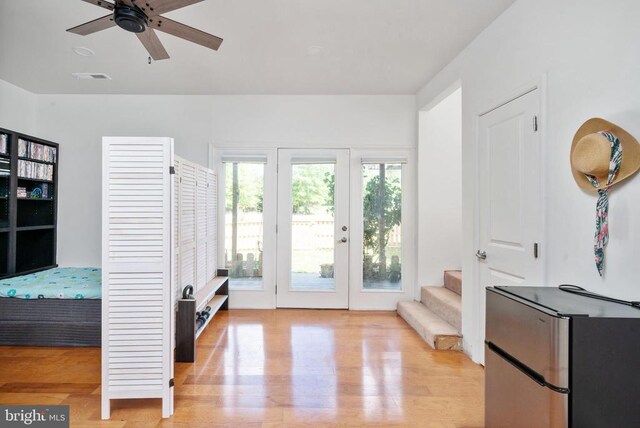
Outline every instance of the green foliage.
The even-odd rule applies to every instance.
[[[319,164],[302,164],[293,166],[292,175],[292,212],[295,214],[313,214],[320,207],[328,205],[333,206],[333,195],[330,195],[329,187],[326,184],[326,177],[333,174],[333,165]]]
[[[334,207],[335,203],[335,174],[332,170],[332,172],[326,172],[324,176],[323,181],[327,189],[327,198],[326,202],[327,208],[327,212],[333,214],[335,209]]]
[[[238,210],[242,212],[262,212],[263,208],[264,176],[264,166],[261,164],[238,163]],[[233,204],[233,163],[225,163],[225,184],[226,210],[231,212]]]
[[[381,178],[379,174],[370,178],[366,183],[364,195],[363,213],[364,221],[364,243],[365,251],[378,255],[386,246],[393,228],[401,223],[401,212],[402,198],[400,180],[398,177],[386,177],[383,184],[383,192],[380,192],[380,182]],[[383,239],[380,243],[380,223],[382,218],[384,220]]]

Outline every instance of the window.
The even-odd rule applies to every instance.
[[[225,162],[225,266],[229,271],[230,278],[229,285],[231,289],[259,290],[263,288],[262,274],[263,268],[264,219],[263,212],[264,184],[264,164],[248,162]]]
[[[402,163],[363,163],[363,286],[365,290],[402,290],[402,250],[401,233],[402,211]]]

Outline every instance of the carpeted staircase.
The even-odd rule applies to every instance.
[[[444,271],[444,286],[426,286],[421,288],[421,302],[399,302],[397,306],[397,312],[408,324],[412,326],[421,337],[432,347],[437,350],[461,350],[461,311],[462,271]]]

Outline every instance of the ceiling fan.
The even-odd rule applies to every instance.
[[[115,4],[105,0],[81,0],[109,10],[110,14],[67,30],[72,33],[82,35],[87,35],[110,28],[116,25],[127,31],[135,33],[150,55],[155,60],[169,59],[169,55],[163,46],[154,30],[158,30],[206,47],[217,51],[223,39],[164,17],[160,15],[168,12],[203,1],[204,0],[115,0]]]

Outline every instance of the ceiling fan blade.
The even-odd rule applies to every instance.
[[[161,31],[192,42],[217,51],[224,39],[218,37],[194,28],[166,18],[161,16],[156,17],[150,25],[150,26],[157,30]]]
[[[144,13],[149,12],[148,15],[159,15],[165,13],[198,3],[204,0],[134,0],[134,2],[140,3],[137,7],[141,7],[144,2],[144,6],[148,5]]]
[[[69,32],[76,34],[85,36],[96,32],[110,28],[116,25],[113,19],[113,15],[108,15],[80,25],[67,30]]]
[[[113,11],[115,7],[115,5],[105,0],[81,0],[88,3]]]
[[[168,59],[169,55],[163,46],[154,30],[148,27],[147,30],[141,33],[136,34],[138,38],[144,46],[154,60],[159,60]]]

